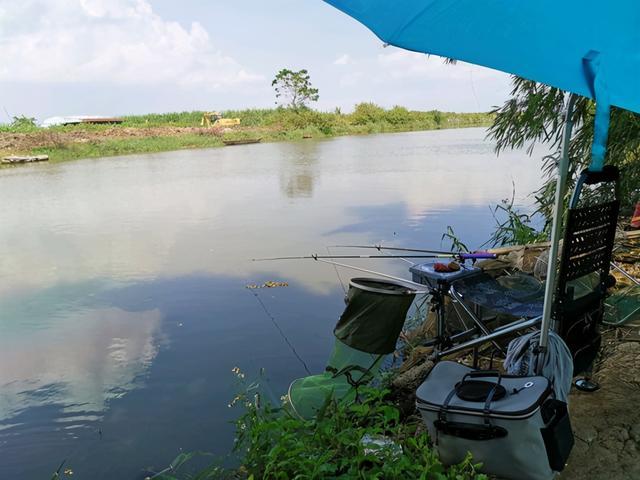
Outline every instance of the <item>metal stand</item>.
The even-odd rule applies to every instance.
[[[449,285],[446,281],[438,280],[436,288],[430,289],[432,310],[436,313],[436,334],[434,346],[434,351],[438,352],[443,349],[446,349],[452,346],[452,340],[446,325],[446,299]]]
[[[573,125],[572,118],[576,98],[576,94],[569,94],[565,118],[565,126],[559,162],[554,206],[550,248],[543,308],[543,313],[540,330],[539,351],[541,356],[545,355],[548,347],[548,338],[552,320],[553,301],[556,289],[557,263],[559,256],[559,244],[563,223],[564,199],[568,174],[569,160],[569,151]],[[545,361],[539,358],[538,365],[540,370]]]
[[[444,356],[459,350],[459,346],[473,347],[474,365],[477,366],[478,362],[479,346],[487,342],[493,343],[495,349],[504,354],[504,349],[494,340],[513,331],[500,328],[493,331],[483,324],[481,319],[464,303],[462,298],[455,291],[447,280],[437,280],[437,287],[430,289],[432,310],[436,313],[436,337],[424,345],[434,347],[433,358],[437,360]],[[470,328],[465,325],[466,330],[452,334],[447,327],[446,318],[446,301],[447,297],[451,298],[454,306],[459,305],[474,324]],[[505,326],[505,328],[514,326],[526,328],[532,324],[522,321],[517,321],[512,324]],[[480,337],[473,340],[464,341],[470,337],[480,333]],[[456,307],[456,312],[461,319],[460,313]],[[494,335],[497,331],[501,331],[498,335]]]

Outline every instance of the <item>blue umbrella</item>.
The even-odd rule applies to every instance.
[[[596,100],[596,112],[590,171],[601,171],[604,163],[611,105],[640,113],[640,0],[324,0],[364,24],[385,43],[409,50],[461,60],[510,73]],[[565,129],[557,183],[544,309],[541,331],[540,346],[546,348],[551,315],[562,214],[562,208],[568,168],[568,147],[571,136],[571,115],[576,95],[570,95],[568,103]]]

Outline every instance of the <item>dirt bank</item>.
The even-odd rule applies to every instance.
[[[640,479],[640,389],[640,339],[637,332],[628,331],[624,341],[612,339],[604,350],[600,367],[595,376],[602,388],[595,393],[572,392],[570,399],[570,411],[576,442],[567,467],[560,478],[573,480],[584,479]]]
[[[143,128],[129,127],[116,127],[92,130],[78,129],[71,129],[67,131],[51,131],[43,130],[25,133],[0,132],[0,151],[26,151],[36,148],[54,148],[73,143],[97,143],[109,139],[120,139],[154,137],[174,137],[192,134],[208,136],[212,135],[217,136],[221,135],[221,130],[201,127],[178,127],[164,126],[162,127],[147,127]]]

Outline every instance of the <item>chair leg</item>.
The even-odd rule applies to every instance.
[[[575,380],[574,384],[579,391],[585,392],[589,393],[597,391],[600,387],[600,385],[591,379],[592,371],[592,366],[588,366],[590,367],[584,372],[584,376],[579,378]]]

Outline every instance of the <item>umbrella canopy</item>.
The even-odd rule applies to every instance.
[[[592,169],[600,170],[604,161],[610,104],[640,113],[640,1],[633,0],[354,0],[324,0],[367,26],[385,43],[409,50],[438,55],[492,68],[533,80],[596,100],[597,106]]]
[[[489,67],[572,92],[567,105],[566,122],[559,165],[551,237],[551,243],[541,327],[540,350],[546,351],[550,326],[560,234],[562,227],[562,210],[569,160],[569,144],[571,136],[571,114],[577,93],[597,101],[590,171],[601,171],[604,164],[611,105],[640,113],[640,0],[347,0],[324,0],[365,25],[386,43],[409,50],[451,58]]]

